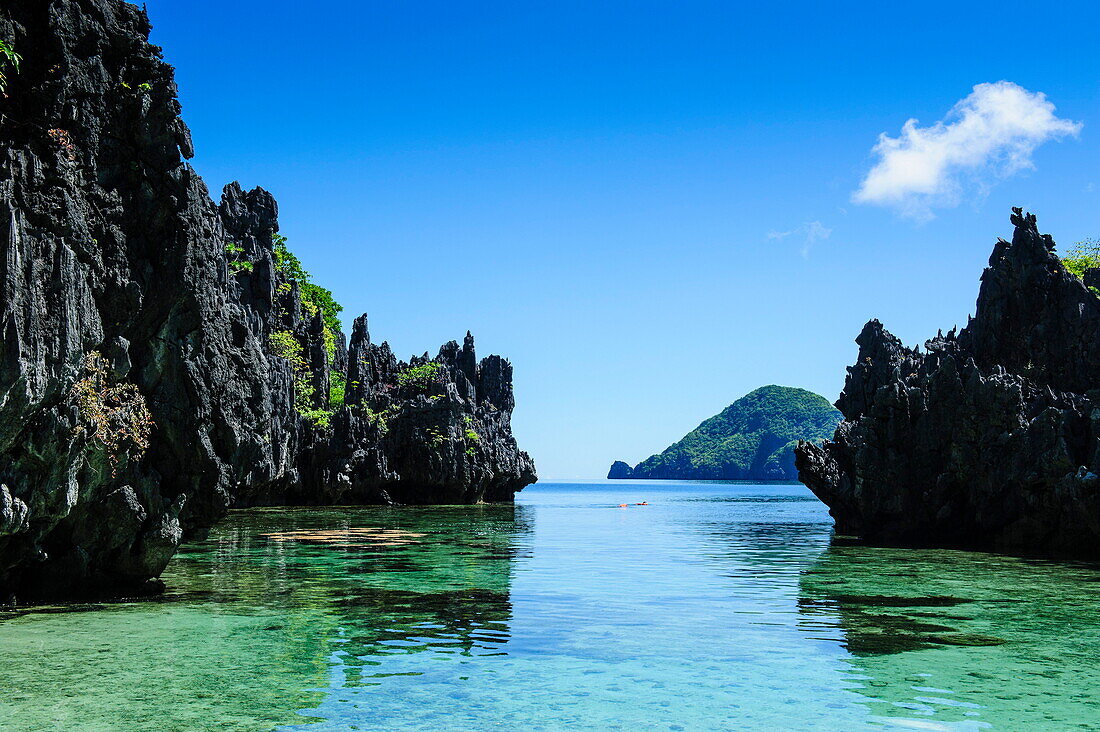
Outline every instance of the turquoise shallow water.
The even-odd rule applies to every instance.
[[[801,486],[616,481],[581,484],[543,483],[524,491],[517,506],[263,510],[233,513],[208,539],[180,554],[164,576],[170,591],[157,600],[49,608],[0,616],[0,727],[6,730],[839,730],[1100,729],[1100,568],[960,552],[879,549],[833,543],[827,511]]]

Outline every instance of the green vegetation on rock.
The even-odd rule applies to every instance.
[[[329,427],[334,412],[345,405],[346,376],[332,368],[336,354],[336,333],[340,331],[339,315],[344,309],[335,300],[331,291],[313,283],[311,274],[305,270],[297,256],[288,249],[286,236],[272,234],[275,270],[281,275],[280,292],[290,293],[294,282],[298,285],[302,310],[311,317],[320,313],[323,321],[323,337],[330,382],[327,408],[313,406],[315,391],[310,379],[309,366],[305,359],[303,346],[291,331],[277,331],[271,334],[271,343],[276,354],[288,359],[295,368],[295,407],[297,412],[320,428]],[[231,256],[239,256],[240,247],[231,243],[226,249]]]
[[[1087,239],[1077,243],[1073,247],[1061,261],[1068,271],[1078,277],[1083,279],[1087,271],[1100,267],[1100,241],[1093,239]],[[1088,287],[1094,294],[1100,297],[1100,289],[1093,287]]]
[[[10,44],[0,39],[0,94],[5,93],[7,86],[7,71],[9,66],[15,72],[19,72],[22,56],[16,52]]]
[[[330,375],[329,406],[334,411],[339,409],[344,406],[345,402],[346,386],[346,376],[342,373],[334,370]]]
[[[243,257],[244,251],[243,247],[239,244],[235,242],[230,242],[225,245],[225,251],[229,258],[228,266],[231,274],[235,275],[245,271],[251,272],[254,268],[254,262]]]
[[[269,339],[272,350],[276,355],[287,360],[292,366],[294,377],[294,405],[297,412],[303,416],[307,416],[312,410],[312,401],[315,390],[310,380],[309,367],[305,357],[303,347],[292,332],[287,330],[279,330],[271,333]]]
[[[793,448],[799,439],[818,440],[831,437],[842,416],[824,397],[802,389],[771,385],[759,388],[736,401],[717,415],[706,420],[675,444],[639,464],[633,471],[633,478],[693,479],[795,480],[798,474],[794,467]]]
[[[343,306],[336,302],[331,291],[312,282],[312,275],[302,267],[301,261],[287,248],[287,238],[278,234],[273,234],[274,261],[276,269],[288,282],[292,280],[298,283],[303,307],[311,314],[319,310],[324,320],[327,331],[334,332],[340,329],[339,315],[343,310]]]
[[[1100,241],[1088,239],[1076,244],[1061,260],[1066,269],[1078,277],[1083,277],[1085,272],[1091,269],[1100,267]]]
[[[428,362],[421,365],[409,367],[397,375],[397,380],[399,385],[412,387],[418,389],[425,390],[438,378],[440,365],[435,362]]]

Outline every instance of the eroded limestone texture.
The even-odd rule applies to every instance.
[[[1100,300],[1059,262],[1051,236],[1039,234],[1035,217],[1015,208],[1011,220],[1016,228],[1011,242],[998,240],[983,276],[975,315],[961,332],[936,335],[922,350],[906,348],[876,320],[869,322],[857,339],[859,355],[836,405],[845,416],[833,439],[820,446],[802,442],[795,452],[801,480],[828,505],[840,532],[884,543],[979,548],[1085,556],[1100,555],[1100,390]]]
[[[181,119],[172,69],[148,41],[149,22],[143,10],[120,0],[9,0],[0,9],[0,35],[25,57],[18,74],[10,70],[0,112],[0,559],[0,598],[135,590],[157,576],[187,533],[202,531],[233,505],[356,502],[466,502],[507,499],[535,479],[533,464],[511,436],[511,365],[495,355],[477,362],[472,339],[443,346],[429,380],[411,385],[401,374],[427,360],[399,363],[384,345],[371,345],[364,318],[357,321],[349,351],[338,331],[327,344],[321,314],[303,305],[299,287],[276,265],[272,237],[278,228],[276,200],[260,188],[247,193],[231,183],[217,205],[186,159],[193,155],[190,133]],[[88,428],[95,409],[73,397],[92,353],[101,354],[112,389],[132,384],[153,425],[147,448],[113,453]],[[297,369],[272,346],[272,333],[290,334],[302,349]],[[347,408],[329,405],[329,384],[336,374],[349,380]],[[129,413],[104,399],[103,414],[121,435]],[[311,409],[334,412],[326,420],[302,416]],[[298,381],[311,387],[311,403],[304,405]]]

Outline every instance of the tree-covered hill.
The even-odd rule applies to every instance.
[[[794,480],[798,477],[794,465],[793,448],[799,439],[816,440],[831,437],[842,416],[824,397],[802,389],[770,385],[757,389],[736,401],[717,415],[706,420],[683,438],[662,452],[648,458],[631,470],[626,465],[617,465],[608,478],[699,479]]]

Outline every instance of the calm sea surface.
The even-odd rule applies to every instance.
[[[827,511],[802,486],[617,481],[538,484],[523,492],[516,506],[259,510],[233,513],[207,540],[180,553],[164,576],[170,591],[157,600],[58,608],[0,615],[0,728],[7,730],[761,730],[1029,730],[1100,729],[1100,567],[959,552],[879,549],[833,543]]]

